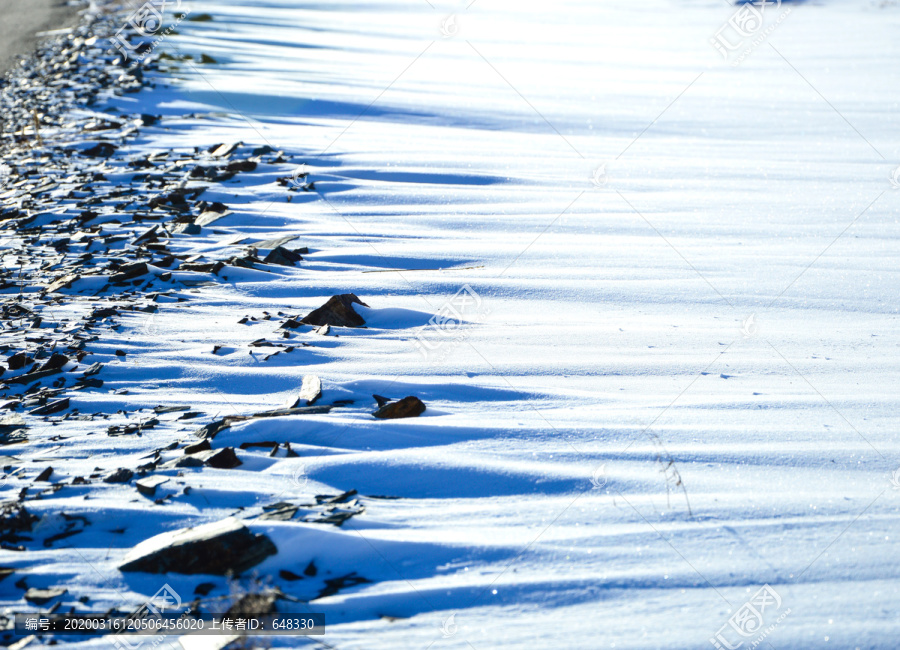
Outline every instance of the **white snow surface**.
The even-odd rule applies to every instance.
[[[304,600],[315,596],[325,577],[355,572],[371,581],[308,604],[326,615],[328,648],[702,648],[767,583],[783,601],[760,648],[895,648],[900,630],[900,535],[897,422],[900,195],[888,180],[900,161],[900,5],[866,0],[781,4],[791,13],[740,66],[729,66],[708,41],[736,8],[714,0],[510,2],[232,0],[187,5],[214,20],[184,23],[160,47],[173,55],[206,53],[218,63],[182,65],[167,87],[111,100],[124,110],[176,116],[142,132],[131,151],[187,150],[220,142],[268,143],[291,159],[209,189],[202,198],[225,202],[234,213],[179,243],[180,251],[221,255],[228,242],[292,235],[311,251],[296,268],[228,273],[229,282],[186,292],[189,302],[162,304],[157,315],[126,315],[120,339],[100,342],[129,354],[103,369],[109,391],[72,397],[81,412],[185,404],[207,416],[139,437],[80,436],[66,446],[40,438],[18,453],[69,475],[141,464],[144,456],[214,418],[280,407],[308,373],[323,378],[323,402],[356,400],[328,414],[253,420],[218,434],[214,448],[254,440],[289,441],[300,458],[269,457],[267,448],[240,450],[241,468],[170,470],[173,500],[161,506],[121,485],[87,501],[73,490],[27,506],[35,512],[85,513],[93,525],[64,544],[24,555],[4,551],[1,565],[29,569],[29,586],[66,584],[71,599],[89,595],[91,611],[137,606],[167,582],[188,601],[199,582],[215,582],[214,596],[228,595],[227,580],[202,576],[122,574],[117,568],[134,545],[156,534],[236,516],[273,539],[280,551],[255,569],[259,577]],[[248,354],[249,341],[280,336],[277,320],[237,324],[244,315],[308,313],[333,295],[349,291],[363,299],[366,329],[335,328],[323,338],[302,327],[295,339],[313,344],[263,362],[265,347]],[[362,498],[367,511],[337,526],[251,520],[266,504],[352,490],[397,499]],[[421,397],[428,409],[419,419],[376,421],[372,394]],[[478,297],[451,331],[426,325],[461,289]],[[291,195],[274,180],[305,163],[317,191]],[[314,559],[319,578],[285,583],[278,571],[300,572]],[[102,647],[109,640],[60,637],[60,647]],[[0,581],[4,607],[23,609],[18,591]],[[428,342],[446,341],[426,358],[414,344],[424,326]],[[316,639],[272,638],[274,646],[317,646]],[[10,478],[2,491],[10,496],[28,482]]]

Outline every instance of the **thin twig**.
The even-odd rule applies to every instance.
[[[372,273],[395,272],[425,271],[445,271],[468,270],[485,268],[482,264],[481,266],[458,267],[444,268],[434,268],[412,269],[393,269],[373,270],[363,271],[363,273]]]
[[[36,110],[33,110],[32,113],[34,129],[36,138],[38,142],[39,146],[43,147],[44,144],[40,135],[39,130],[39,122],[37,112]]]

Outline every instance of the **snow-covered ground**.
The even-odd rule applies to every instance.
[[[130,314],[117,340],[103,342],[129,353],[105,375],[110,390],[128,388],[128,405],[188,404],[210,417],[185,423],[180,437],[216,417],[279,407],[307,373],[323,380],[323,402],[353,398],[355,404],[329,413],[234,425],[214,441],[288,440],[300,458],[269,458],[265,449],[239,452],[244,465],[232,470],[186,470],[180,481],[194,490],[161,507],[115,485],[87,506],[124,535],[104,535],[98,522],[71,545],[13,558],[75,594],[89,594],[93,611],[138,604],[165,582],[116,569],[135,543],[154,533],[259,511],[262,504],[358,489],[367,510],[339,528],[299,523],[247,522],[269,534],[280,552],[255,569],[287,592],[307,599],[317,592],[277,578],[279,570],[301,571],[312,560],[336,576],[354,571],[371,581],[309,604],[327,615],[326,648],[895,648],[900,630],[898,190],[890,183],[900,161],[900,5],[874,1],[784,3],[766,16],[790,12],[739,66],[726,62],[709,41],[738,8],[719,2],[302,2],[297,0],[190,2],[209,22],[184,22],[160,47],[173,56],[213,57],[173,69],[174,85],[112,101],[127,111],[184,116],[144,129],[131,151],[190,150],[217,142],[268,144],[293,158],[204,195],[235,210],[201,235],[179,240],[184,252],[216,254],[229,242],[286,236],[309,248],[305,263],[274,275],[245,270],[151,316]],[[297,339],[317,345],[267,360],[248,343],[280,335],[279,320],[237,323],[264,311],[306,314],[334,294],[353,292],[371,307],[358,309],[370,326],[323,338],[299,329]],[[96,437],[78,448],[84,468],[128,466],[170,440]],[[429,408],[418,420],[375,421],[371,395],[419,396]],[[304,163],[316,192],[289,194],[274,181]],[[763,635],[737,613],[767,584]],[[102,392],[80,397],[84,413],[123,399]],[[171,575],[165,580],[187,599],[201,577]],[[462,312],[462,324],[428,325],[434,313]],[[25,455],[73,454],[49,441]]]

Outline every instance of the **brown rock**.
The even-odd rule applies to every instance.
[[[357,304],[368,307],[366,303],[362,302],[355,294],[350,293],[332,296],[322,307],[315,310],[301,320],[302,324],[318,326],[326,325],[345,327],[360,327],[365,325],[365,321],[354,309],[352,305]]]
[[[402,418],[417,417],[423,413],[426,409],[426,405],[418,398],[414,396],[408,396],[398,401],[387,403],[376,411],[373,416],[379,419],[395,419]]]

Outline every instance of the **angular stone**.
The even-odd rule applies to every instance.
[[[373,416],[379,419],[397,419],[402,418],[417,417],[423,413],[426,409],[425,404],[418,398],[414,396],[408,396],[398,401],[387,403],[376,411]]]
[[[81,151],[82,155],[90,157],[103,157],[107,158],[113,155],[118,147],[108,142],[98,142],[95,146]]]
[[[14,371],[22,368],[28,363],[29,357],[23,352],[18,352],[7,359],[7,364],[9,369]]]
[[[230,211],[218,212],[209,210],[204,212],[194,221],[194,225],[199,226],[207,226],[224,217],[233,213]]]
[[[231,144],[223,144],[212,147],[208,150],[210,154],[214,157],[220,157],[229,155],[235,151],[243,142],[238,142]]]
[[[201,226],[191,223],[189,224],[180,224],[174,227],[173,233],[180,234],[193,235],[197,235],[201,233]]]
[[[60,369],[68,363],[69,361],[68,357],[59,353],[53,353],[50,358],[45,361],[37,370],[42,371],[53,369]]]
[[[312,406],[322,393],[322,386],[320,378],[315,375],[306,375],[303,379],[302,384],[297,403],[291,408],[296,407],[305,401],[305,406]]]
[[[137,490],[142,494],[149,497],[154,495],[158,486],[161,485],[169,480],[169,478],[164,476],[149,476],[140,479],[135,483]]]
[[[46,291],[49,293],[57,292],[64,288],[70,288],[73,283],[79,280],[81,276],[77,274],[68,274],[48,285]]]
[[[292,251],[279,246],[270,251],[263,260],[264,263],[281,265],[286,266],[295,266],[295,262],[302,261],[302,256]]]
[[[227,418],[225,418],[220,420],[210,423],[200,428],[194,432],[194,435],[202,439],[210,439],[214,438],[216,434],[222,430],[230,427],[231,421]]]
[[[221,521],[157,535],[139,544],[130,552],[120,570],[124,572],[168,573],[224,575],[231,573],[238,574],[255,566],[278,551],[273,542],[264,534],[255,534],[233,517]]]
[[[110,277],[109,282],[114,283],[121,282],[135,278],[145,274],[149,271],[148,265],[142,262],[124,266],[115,274]]]
[[[215,449],[194,454],[194,456],[203,461],[205,465],[219,469],[230,469],[239,466],[243,464],[237,457],[232,446],[220,449]]]
[[[37,605],[43,605],[67,593],[67,589],[59,587],[45,589],[31,588],[27,590],[24,596],[25,600]]]
[[[103,482],[112,484],[121,483],[127,483],[133,478],[134,474],[132,470],[125,468],[119,468],[119,469],[105,477],[104,476]]]
[[[42,371],[29,372],[29,373],[5,380],[10,383],[23,384],[27,384],[51,375],[57,374],[61,372],[60,367],[55,369],[50,369]]]
[[[301,320],[302,324],[319,326],[326,325],[345,327],[360,327],[365,325],[365,321],[354,309],[352,305],[357,304],[368,307],[366,303],[362,302],[355,294],[350,293],[332,296],[322,307],[315,310]]]
[[[69,406],[69,398],[65,398],[48,403],[43,406],[34,409],[29,412],[29,415],[48,415],[59,412],[68,408]]]
[[[184,452],[186,454],[194,454],[210,450],[211,448],[209,441],[205,439],[201,441],[201,442],[189,445],[185,447]]]

